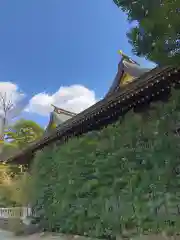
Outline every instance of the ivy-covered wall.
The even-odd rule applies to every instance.
[[[170,231],[177,232],[180,226],[179,210],[180,198],[180,136],[173,134],[180,119],[180,95],[178,91],[174,91],[173,96],[167,104],[156,103],[149,113],[149,117],[144,118],[131,112],[127,114],[123,122],[118,121],[115,125],[110,125],[99,132],[94,132],[71,140],[66,144],[59,147],[47,148],[44,152],[37,155],[32,168],[32,172],[34,181],[34,188],[33,203],[38,214],[43,216],[41,223],[46,229],[64,232],[100,237],[107,237],[119,235],[129,235],[151,231]]]

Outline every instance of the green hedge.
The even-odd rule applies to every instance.
[[[119,120],[115,125],[110,125],[99,132],[94,132],[72,140],[60,147],[46,148],[43,152],[38,154],[34,162],[32,170],[34,181],[34,193],[33,200],[35,208],[38,214],[44,216],[41,220],[41,224],[48,230],[52,230],[71,233],[85,234],[90,236],[103,237],[107,237],[119,235],[134,234],[151,231],[170,231],[177,232],[180,226],[179,210],[180,198],[180,137],[176,136],[173,131],[180,120],[180,97],[179,92],[175,91],[171,99],[167,104],[157,103],[151,112],[148,120],[147,115],[143,117],[136,115],[132,112],[128,113],[122,122]]]

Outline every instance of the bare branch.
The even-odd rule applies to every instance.
[[[12,93],[9,99],[7,99],[7,93],[5,92],[4,94],[0,93],[0,97],[2,108],[4,112],[6,118],[6,116],[8,111],[10,111],[13,107],[14,105],[12,101]]]

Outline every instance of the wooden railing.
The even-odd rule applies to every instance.
[[[24,219],[30,216],[33,216],[34,215],[32,209],[28,207],[13,207],[11,208],[0,208],[0,217],[1,219],[16,218]]]

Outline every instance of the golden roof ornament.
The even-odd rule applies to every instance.
[[[119,54],[123,57],[128,58],[123,52],[122,50],[118,50],[118,54]]]
[[[125,54],[124,54],[122,50],[118,50],[118,55],[119,53],[122,57],[122,59],[129,61],[131,63],[139,65],[136,61],[133,60]]]

